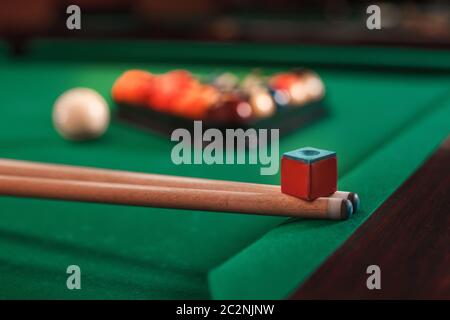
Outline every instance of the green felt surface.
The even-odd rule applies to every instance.
[[[264,297],[283,298],[341,243],[420,163],[445,134],[442,123],[448,104],[449,79],[447,74],[411,73],[348,70],[322,67],[316,69],[324,79],[328,92],[329,116],[280,140],[280,153],[308,145],[337,151],[339,159],[340,188],[348,188],[360,193],[364,212],[347,222],[313,221],[300,221],[288,223],[282,218],[120,206],[0,197],[0,298],[205,298]],[[107,134],[100,140],[88,143],[69,143],[57,136],[51,125],[51,105],[61,92],[75,86],[87,86],[97,90],[110,101],[109,91],[115,78],[127,68],[138,67],[160,72],[178,67],[187,68],[200,75],[216,70],[226,69],[242,74],[254,66],[225,66],[203,63],[158,63],[50,61],[32,56],[0,66],[0,82],[3,93],[0,98],[0,157],[14,158],[149,172],[257,182],[278,183],[279,176],[259,176],[259,167],[254,165],[216,166],[196,165],[174,166],[170,159],[171,144],[167,139],[140,131],[114,120]],[[83,274],[82,291],[70,291],[65,288],[66,267],[71,264],[80,265]],[[420,146],[410,158],[387,147],[398,140],[404,152],[407,142],[419,137]],[[382,158],[398,160],[385,163],[378,168],[372,163],[383,162]],[[273,66],[266,71],[275,71],[286,66]],[[385,189],[380,193],[373,192],[381,185]]]
[[[353,47],[298,45],[248,44],[189,42],[141,41],[97,41],[93,40],[59,41],[42,39],[32,41],[29,47],[29,55],[35,59],[51,60],[60,59],[77,61],[81,60],[114,61],[119,60],[132,61],[186,61],[199,63],[212,62],[218,62],[222,64],[243,64],[248,65],[259,64],[281,64],[324,65],[352,67],[365,67],[424,68],[441,71],[450,71],[450,61],[447,51],[419,49],[412,50],[401,48],[391,48],[387,50],[383,48],[369,47]]]

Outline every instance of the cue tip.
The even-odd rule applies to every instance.
[[[346,220],[350,218],[352,216],[353,212],[353,207],[352,203],[348,199],[340,198],[327,198],[328,202],[327,215],[328,218],[334,220]]]
[[[351,201],[347,200],[343,200],[341,204],[341,218],[342,220],[346,220],[350,218],[352,216],[354,209]]]
[[[353,212],[357,212],[359,210],[360,206],[360,199],[357,193],[351,192],[350,193],[348,197],[348,200],[350,200],[353,206]]]

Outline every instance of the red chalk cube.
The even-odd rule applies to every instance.
[[[337,191],[337,160],[335,152],[308,147],[307,147],[284,153],[281,162],[281,191],[286,194],[290,195],[310,201],[320,197],[325,197],[330,195]]]

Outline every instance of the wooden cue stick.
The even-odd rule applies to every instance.
[[[346,199],[320,198],[310,202],[280,193],[276,194],[224,191],[136,185],[72,180],[64,180],[18,176],[12,176],[0,175],[0,194],[14,196],[103,203],[196,210],[230,212],[254,214],[342,220],[350,217],[352,213],[352,204]]]
[[[219,180],[172,176],[168,175],[132,172],[94,168],[65,165],[51,164],[17,160],[0,159],[0,175],[8,175],[38,177],[46,178],[76,180],[99,182],[118,183],[154,186],[198,189],[247,192],[264,193],[280,193],[280,186],[267,184],[261,184]],[[360,201],[358,195],[352,192],[338,191],[329,197],[334,198],[339,198],[351,200],[353,207],[355,213],[358,210]]]

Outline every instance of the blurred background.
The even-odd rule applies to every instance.
[[[450,48],[450,2],[442,0],[418,1],[385,1],[381,2],[341,0],[198,0],[167,0],[161,1],[135,0],[0,0],[0,37],[9,42],[13,54],[20,54],[25,51],[27,42],[35,38],[118,38],[191,40],[212,41],[298,43],[308,43],[414,46],[440,48]],[[80,5],[82,12],[82,29],[75,31],[66,30],[66,7],[72,4]],[[382,14],[382,30],[372,31],[365,27],[367,18],[366,9],[369,4],[376,4],[380,6]]]

